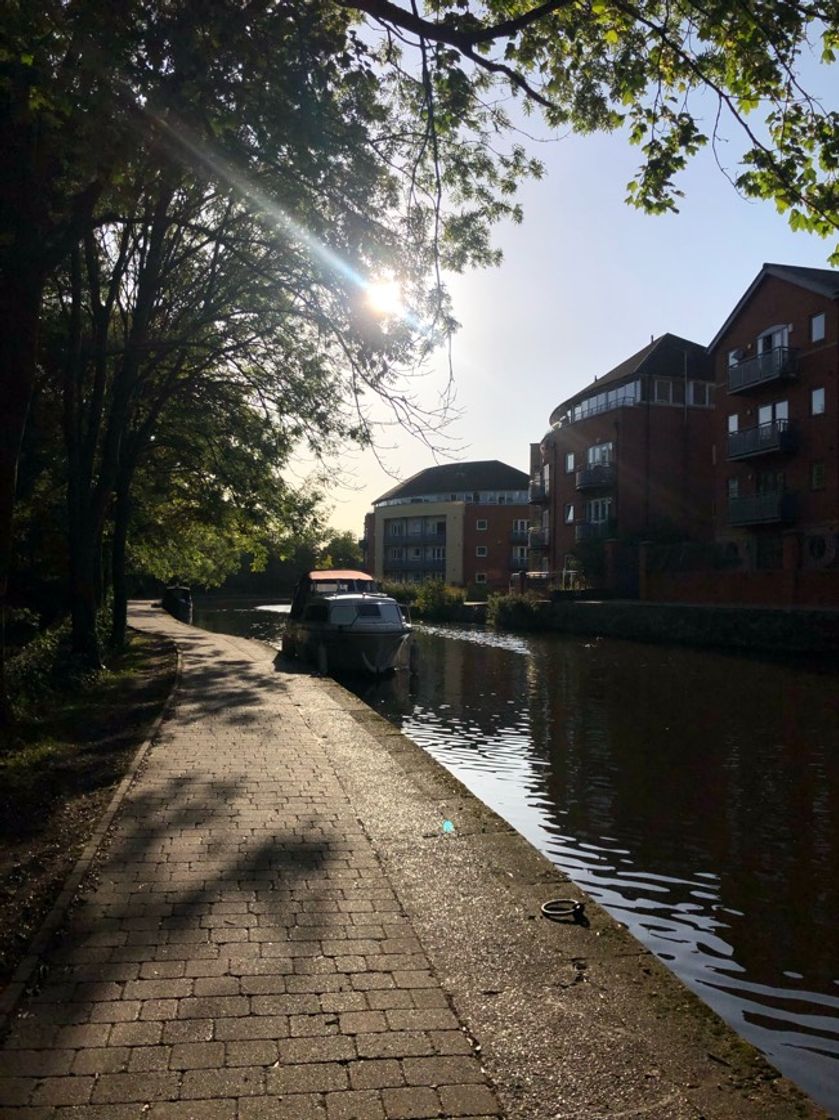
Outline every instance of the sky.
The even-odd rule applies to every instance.
[[[498,459],[527,472],[530,443],[541,441],[555,406],[667,331],[707,345],[765,262],[826,267],[833,243],[791,231],[772,203],[743,200],[719,170],[710,151],[700,154],[677,183],[685,193],[678,214],[650,217],[625,204],[626,183],[634,177],[639,154],[621,134],[595,135],[533,143],[528,147],[546,166],[545,178],[521,187],[524,223],[499,225],[493,241],[505,254],[501,267],[448,278],[456,317],[461,324],[452,346],[458,416],[448,431],[460,460]],[[380,455],[347,451],[328,465],[334,479],[330,525],[362,536],[364,515],[378,497],[400,481],[436,462],[428,448],[405,433],[383,435]],[[440,354],[419,395],[432,404],[448,376],[447,358]]]

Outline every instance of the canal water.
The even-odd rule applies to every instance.
[[[730,1024],[834,1116],[839,1112],[839,667],[811,662],[776,661],[680,648],[554,635],[522,637],[475,628],[418,626],[419,671],[376,683],[343,682],[450,770],[625,925]],[[283,608],[207,610],[198,605],[197,624],[279,643]]]

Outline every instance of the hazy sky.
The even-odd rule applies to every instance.
[[[524,224],[499,226],[494,241],[505,253],[501,267],[450,279],[459,331],[453,344],[457,404],[462,414],[451,426],[451,436],[461,443],[457,459],[498,459],[527,471],[530,443],[542,439],[553,407],[666,331],[707,345],[765,261],[825,268],[833,244],[805,234],[793,234],[772,204],[742,200],[718,169],[710,152],[699,157],[679,182],[685,193],[678,214],[650,218],[624,204],[625,184],[634,176],[639,154],[620,135],[594,135],[531,145],[548,169],[544,179],[521,188]],[[396,481],[369,454],[346,453],[336,462],[331,525],[362,535],[364,512]],[[408,436],[391,434],[383,440],[392,446],[382,453],[391,471],[401,480],[435,463],[429,450]],[[444,359],[425,381],[422,396],[431,404],[448,375]]]

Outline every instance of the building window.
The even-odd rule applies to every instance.
[[[780,470],[765,470],[757,472],[755,480],[755,488],[758,496],[764,495],[784,493],[786,488],[785,483],[785,472]]]
[[[604,524],[610,519],[612,502],[612,498],[598,498],[590,500],[586,503],[587,509],[587,519],[589,523],[598,524]]]
[[[477,545],[476,548],[475,553],[477,557],[486,557],[488,553],[487,546],[483,545]]]
[[[727,491],[729,500],[738,498],[739,494],[739,478],[729,478],[727,481]]]
[[[731,434],[737,433],[739,429],[739,419],[738,414],[730,414],[728,417],[728,433]]]
[[[481,584],[486,583],[487,578],[485,572],[476,572],[474,578],[476,584]]]
[[[811,415],[820,415],[825,413],[825,392],[824,387],[816,388],[811,391]]]
[[[713,403],[713,386],[711,383],[702,381],[691,381],[689,384],[689,394],[688,403],[694,406],[705,407],[710,407]]]
[[[476,531],[486,531],[488,526],[487,519],[476,519]]]
[[[575,456],[574,452],[567,452],[565,456],[565,467],[566,473],[572,473],[575,468]]]
[[[825,337],[826,319],[825,313],[821,312],[810,317],[810,340],[813,342],[823,341]]]
[[[789,416],[788,401],[784,400],[761,406],[758,410],[758,425],[762,426],[770,424],[774,421],[787,420]]]
[[[514,519],[513,524],[513,532],[518,534],[525,533],[528,528],[528,519]]]
[[[574,519],[574,505],[570,503],[565,505],[564,510],[564,521],[567,525],[573,523]]]
[[[588,466],[607,465],[612,462],[613,454],[613,444],[612,441],[595,445],[588,448],[587,455]]]
[[[762,333],[757,340],[757,349],[758,355],[769,353],[777,349],[786,347],[788,344],[788,325],[778,325],[770,328]]]
[[[810,465],[810,486],[811,490],[820,490],[825,488],[825,465],[824,461],[813,461]]]

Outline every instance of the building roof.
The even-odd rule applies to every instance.
[[[574,404],[607,386],[630,380],[643,374],[671,374],[676,361],[681,369],[686,354],[689,366],[689,375],[693,378],[712,380],[713,375],[704,346],[666,332],[611,370],[591,383],[555,408],[550,417],[551,424]]]
[[[834,270],[768,263],[764,263],[760,271],[727,318],[709,345],[707,350],[712,351],[759,286],[767,276],[771,276],[832,299],[839,299],[839,271]]]
[[[445,464],[425,469],[390,490],[376,499],[373,504],[397,498],[409,500],[413,497],[427,494],[507,490],[527,490],[530,477],[524,472],[497,460]]]

